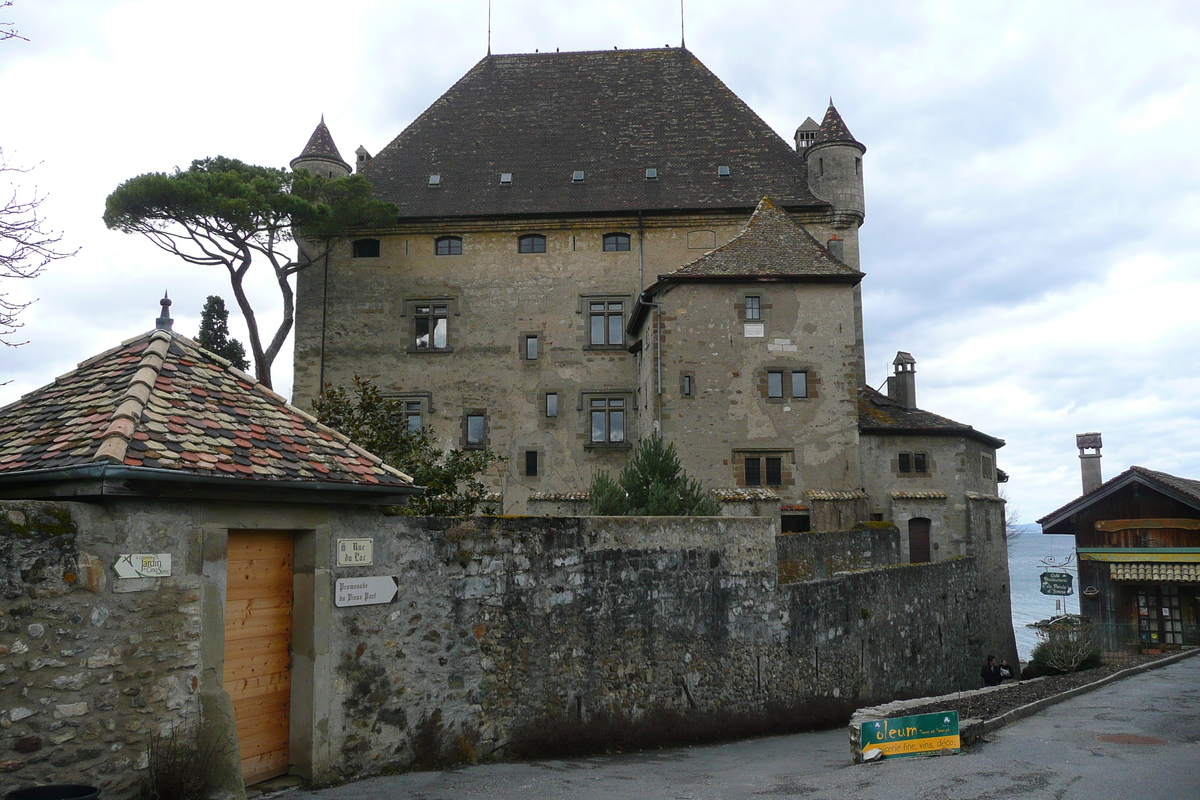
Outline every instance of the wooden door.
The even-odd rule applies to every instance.
[[[291,648],[293,592],[293,538],[288,531],[231,531],[228,538],[224,686],[232,698],[245,785],[250,785],[288,772],[291,686]]]
[[[927,518],[914,518],[909,520],[908,527],[910,558],[910,563],[926,563],[931,561],[930,534],[931,521]]]

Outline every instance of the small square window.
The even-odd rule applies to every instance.
[[[768,398],[783,398],[783,381],[784,373],[781,371],[769,371],[767,374],[767,392]]]
[[[558,416],[559,397],[557,393],[551,392],[545,395],[545,413],[547,417],[553,418]]]
[[[512,184],[513,174],[510,172],[505,172],[500,174],[500,184],[503,186],[507,186]]]
[[[409,432],[416,432],[422,428],[422,403],[419,401],[403,401],[404,405],[404,416],[406,427]]]
[[[927,457],[925,453],[913,453],[913,472],[920,474],[924,474],[928,472]]]
[[[719,178],[728,178],[731,174],[730,167],[726,165],[722,165],[717,167],[717,173]]]
[[[527,335],[524,340],[524,357],[528,360],[536,360],[539,356],[539,337],[536,335]]]
[[[572,181],[575,183],[581,183],[585,181],[585,172],[581,170],[577,170],[572,172]]]
[[[486,416],[481,413],[468,413],[465,417],[465,433],[464,442],[467,447],[481,447],[485,445],[486,437]]]
[[[647,168],[645,171],[645,179],[648,181],[654,181],[658,180],[658,170],[655,168]]]
[[[898,458],[898,472],[908,474],[928,474],[928,456],[924,453],[899,453]]]
[[[993,456],[986,454],[981,454],[981,477],[985,480],[989,481],[994,479],[993,462]]]
[[[429,187],[434,188],[439,187],[441,183],[441,174],[429,174],[428,185]]]
[[[690,374],[682,374],[682,384],[681,391],[684,396],[693,396],[693,376]]]
[[[761,310],[761,296],[746,296],[745,301],[745,319],[748,321],[758,321],[762,319]]]
[[[910,453],[900,453],[898,457],[898,468],[900,473],[912,473],[912,457]]]
[[[535,477],[539,475],[538,451],[534,450],[525,451],[525,471],[524,473],[526,477]]]
[[[744,482],[746,486],[759,486],[762,484],[761,459],[757,457],[746,457],[744,460]]]
[[[801,371],[793,371],[791,374],[792,383],[791,392],[793,398],[804,398],[808,397],[807,372]]]

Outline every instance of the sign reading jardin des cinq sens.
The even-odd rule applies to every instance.
[[[373,564],[373,539],[337,539],[337,566],[367,566]]]
[[[1069,573],[1063,572],[1043,572],[1040,576],[1040,590],[1043,595],[1066,596],[1073,594],[1072,581],[1072,577]]]
[[[850,739],[854,764],[874,760],[879,757],[897,757],[940,753],[944,751],[956,754],[960,749],[959,723],[957,710],[937,713],[852,723],[850,729]]]
[[[118,577],[123,579],[138,578],[158,578],[171,576],[172,562],[171,554],[167,553],[160,554],[120,554],[114,564],[113,568]]]

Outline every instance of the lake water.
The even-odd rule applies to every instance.
[[[1011,591],[1012,618],[1019,656],[1022,661],[1026,661],[1037,642],[1035,629],[1027,627],[1028,623],[1047,618],[1059,613],[1079,613],[1078,594],[1061,597],[1043,595],[1040,591],[1040,574],[1048,569],[1059,571],[1056,567],[1048,567],[1041,562],[1052,557],[1059,563],[1074,554],[1074,536],[1041,534],[1039,525],[1021,526],[1022,531],[1019,535],[1010,537],[1008,544]],[[1073,559],[1071,565],[1063,570],[1072,574],[1074,587],[1078,589],[1078,573]]]

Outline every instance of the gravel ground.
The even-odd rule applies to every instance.
[[[995,691],[966,694],[962,696],[905,710],[905,716],[949,710],[958,710],[960,720],[971,719],[991,719],[1024,705],[1096,681],[1127,668],[1159,659],[1163,655],[1131,655],[1124,660],[1081,672],[1021,681],[1008,681]]]

